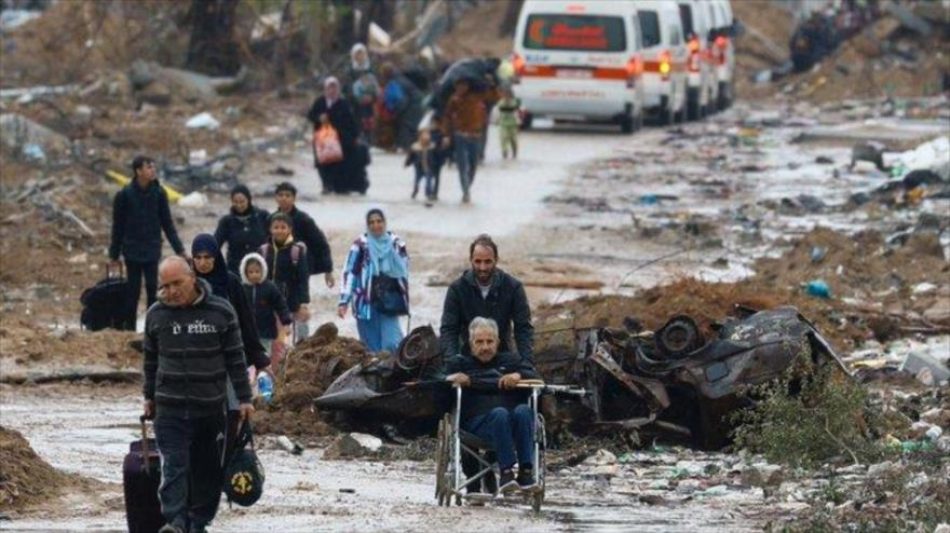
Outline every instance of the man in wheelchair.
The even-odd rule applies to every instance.
[[[505,493],[520,489],[530,491],[535,489],[536,481],[533,476],[534,428],[535,414],[526,401],[530,393],[525,389],[516,389],[518,382],[523,379],[535,379],[539,376],[531,364],[516,354],[498,353],[499,339],[497,323],[492,319],[477,317],[469,324],[471,356],[457,355],[446,362],[447,380],[466,389],[462,397],[460,417],[462,429],[493,445],[500,473],[498,490]],[[512,470],[517,461],[518,467],[517,477]]]

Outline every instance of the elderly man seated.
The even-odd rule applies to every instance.
[[[532,470],[533,454],[534,413],[527,403],[528,392],[515,387],[521,379],[536,379],[538,375],[532,366],[518,355],[504,352],[498,354],[499,338],[497,323],[492,319],[477,317],[469,325],[471,356],[456,355],[446,363],[447,380],[466,388],[462,396],[461,417],[461,428],[492,444],[496,454],[500,471],[499,488],[500,492],[509,492],[517,489],[532,490],[536,485]],[[516,460],[520,468],[516,478],[513,472]]]

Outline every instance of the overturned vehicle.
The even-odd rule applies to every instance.
[[[594,328],[572,330],[574,349],[548,350],[535,355],[535,365],[548,384],[580,386],[588,392],[583,398],[554,396],[542,404],[550,432],[567,430],[577,434],[624,431],[688,442],[697,447],[712,449],[726,445],[731,428],[727,415],[753,402],[747,390],[796,370],[808,373],[830,363],[847,375],[844,365],[815,327],[792,306],[763,311],[737,308],[737,315],[714,325],[708,340],[692,318],[684,315],[674,316],[656,332],[640,330],[637,320],[625,319],[625,329]],[[315,403],[317,408],[343,410],[360,418],[404,424],[413,422],[424,428],[448,408],[448,387],[439,386],[441,364],[437,340],[431,328],[420,328],[410,333],[394,356],[355,367],[339,377]]]

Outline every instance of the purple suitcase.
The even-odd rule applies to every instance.
[[[147,424],[145,418],[140,417],[142,437],[130,443],[130,451],[125,457],[123,465],[123,484],[128,528],[130,533],[156,533],[164,524],[158,497],[158,491],[161,479],[160,468],[160,459],[155,440],[147,437]]]

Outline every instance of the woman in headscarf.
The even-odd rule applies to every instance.
[[[213,237],[222,249],[227,245],[227,269],[236,274],[240,275],[239,268],[242,258],[246,255],[257,250],[268,239],[268,229],[269,213],[265,210],[258,208],[252,204],[252,198],[249,190],[244,184],[238,184],[231,191],[231,206],[230,213],[221,217]]]
[[[355,111],[357,122],[361,132],[361,137],[364,142],[371,145],[375,126],[375,107],[379,94],[379,83],[373,72],[367,49],[362,43],[355,43],[350,52],[351,62],[348,72],[348,80],[352,105]]]
[[[356,192],[365,193],[368,186],[365,179],[359,179],[359,173],[355,172],[354,160],[357,153],[357,147],[359,128],[349,103],[342,97],[340,83],[336,77],[330,76],[324,81],[324,92],[314,102],[308,113],[308,119],[312,122],[315,132],[328,123],[336,130],[342,150],[343,161],[321,164],[314,149],[315,164],[322,182],[324,194]]]
[[[367,231],[358,237],[352,245],[343,270],[343,280],[338,306],[338,317],[345,318],[349,304],[356,318],[360,338],[370,351],[384,350],[395,352],[403,336],[398,320],[400,315],[408,314],[409,304],[408,282],[409,270],[409,261],[406,245],[400,238],[386,229],[386,220],[382,210],[373,208],[366,215]],[[374,291],[383,293],[374,295]]]
[[[253,312],[246,298],[240,277],[227,269],[215,237],[209,234],[199,234],[193,239],[191,253],[196,275],[210,284],[214,295],[224,298],[229,301],[235,310],[238,320],[246,358],[248,365],[260,370],[270,366],[270,361],[260,340]]]

